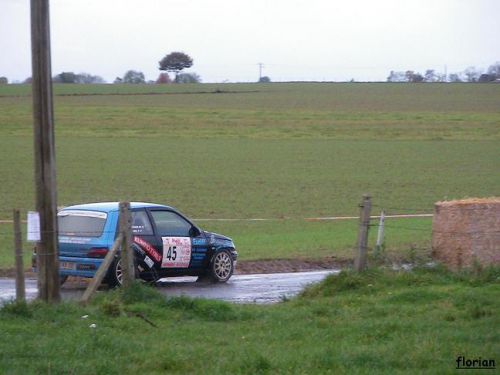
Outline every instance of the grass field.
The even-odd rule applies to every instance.
[[[83,307],[71,302],[51,306],[41,303],[26,305],[9,304],[0,310],[0,373],[13,374],[37,373],[104,374],[166,373],[243,374],[456,374],[457,357],[491,359],[497,362],[500,349],[499,321],[500,295],[499,270],[488,270],[481,273],[454,274],[438,269],[418,269],[412,272],[394,272],[375,270],[358,275],[345,272],[327,279],[322,284],[309,289],[300,297],[274,306],[233,305],[217,301],[193,300],[183,297],[166,299],[154,290],[136,285],[128,291],[119,290],[102,294],[89,306]],[[149,325],[144,318],[153,323],[156,327]]]
[[[108,85],[55,85],[55,95],[58,195],[60,205],[92,201],[117,200],[151,201],[173,205],[191,217],[202,219],[231,218],[268,218],[280,220],[259,223],[199,221],[205,229],[219,231],[234,238],[243,259],[337,256],[349,256],[356,239],[356,223],[304,222],[306,217],[356,215],[361,195],[368,191],[373,197],[375,214],[384,208],[390,213],[432,212],[435,200],[500,195],[500,85],[448,84],[294,84]],[[34,209],[31,101],[29,85],[0,86],[0,172],[2,176],[0,219],[10,219],[12,208]],[[387,245],[389,249],[428,248],[431,219],[405,219],[388,228]],[[0,225],[0,266],[12,265],[10,226]]]

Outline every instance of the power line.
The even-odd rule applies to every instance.
[[[257,64],[259,67],[259,82],[261,81],[262,77],[262,72],[264,65],[263,63],[259,63]]]

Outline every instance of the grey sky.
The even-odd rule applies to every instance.
[[[158,77],[158,61],[167,53],[178,50],[186,52],[195,59],[191,70],[199,74],[204,82],[241,81],[256,81],[258,77],[258,62],[265,63],[263,74],[274,80],[385,80],[390,70],[416,70],[422,73],[429,68],[443,71],[446,64],[449,73],[460,71],[471,65],[486,69],[488,65],[500,60],[500,0],[341,0],[127,0],[51,0],[52,70],[54,74],[64,71],[85,72],[100,75],[109,82],[130,68],[144,72],[148,80]],[[29,0],[0,0],[0,73],[11,80],[22,80],[31,75]]]

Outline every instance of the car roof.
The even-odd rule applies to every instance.
[[[106,212],[117,211],[119,206],[119,202],[97,202],[95,203],[91,203],[81,204],[64,207],[63,210],[82,210],[97,211]],[[169,206],[151,203],[139,202],[130,202],[130,203],[132,209],[137,208],[160,208],[175,209]]]

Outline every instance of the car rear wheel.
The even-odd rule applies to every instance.
[[[231,254],[227,249],[222,251],[218,252],[214,255],[211,263],[210,274],[211,278],[216,282],[226,282],[232,276],[234,269],[234,263]]]
[[[123,272],[122,267],[121,258],[116,258],[114,262],[113,262],[111,266],[108,274],[107,281],[108,285],[112,288],[117,287],[122,285],[123,281]]]
[[[121,286],[123,284],[123,280],[124,274],[123,276],[122,262],[120,257],[115,259],[110,268],[106,279],[108,286],[112,288]],[[137,267],[136,259],[134,259],[134,265],[135,273],[134,278],[139,278],[139,271]],[[157,280],[155,278],[150,281],[154,282]],[[151,280],[144,280],[149,281]]]

